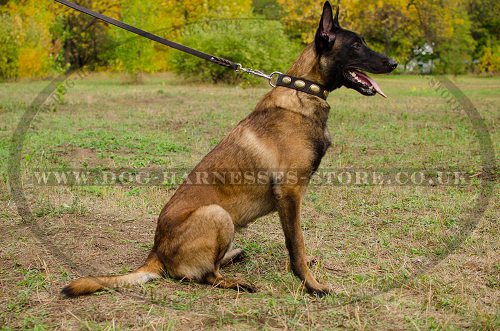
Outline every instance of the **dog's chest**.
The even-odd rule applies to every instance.
[[[272,191],[263,187],[259,191],[259,193],[255,195],[248,195],[238,203],[233,203],[234,208],[232,212],[233,221],[237,229],[244,227],[258,218],[268,214],[275,210],[275,206],[273,198]]]

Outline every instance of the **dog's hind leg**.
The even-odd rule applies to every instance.
[[[231,278],[223,277],[218,271],[214,271],[216,272],[209,273],[205,276],[205,280],[208,284],[212,284],[215,287],[231,289],[253,293],[257,291],[257,288],[253,285],[243,280],[236,278]]]
[[[241,250],[230,250],[234,235],[234,225],[230,214],[219,205],[209,205],[198,208],[186,219],[175,227],[168,240],[162,245],[166,260],[166,269],[171,276],[179,279],[194,280],[199,282],[206,283],[223,288],[229,288],[245,290],[250,290],[252,286],[236,279],[226,279],[220,274],[219,269],[222,263],[227,263],[241,254]]]

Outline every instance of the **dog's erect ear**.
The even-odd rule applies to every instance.
[[[316,49],[320,52],[331,47],[335,41],[335,37],[336,31],[340,28],[338,20],[339,11],[339,7],[337,7],[335,17],[333,17],[332,7],[328,1],[326,1],[323,7],[322,17],[321,18],[318,29],[315,36],[315,43]]]
[[[335,28],[338,29],[340,28],[339,21],[339,5],[337,5],[336,12],[335,16],[333,21],[334,25]]]

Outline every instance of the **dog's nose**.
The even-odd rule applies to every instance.
[[[398,64],[395,60],[391,59],[389,59],[388,61],[388,65],[392,70],[393,68],[393,70],[397,68]]]

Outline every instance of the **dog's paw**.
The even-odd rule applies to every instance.
[[[306,287],[308,291],[310,294],[320,298],[333,293],[333,289],[330,286],[326,285],[321,285],[314,287]]]
[[[258,290],[258,288],[252,284],[248,283],[244,282],[246,283],[238,283],[237,286],[237,290],[239,291],[251,293],[256,293]]]

